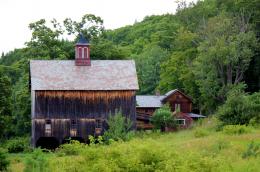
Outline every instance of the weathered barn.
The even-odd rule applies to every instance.
[[[90,49],[88,41],[81,36],[79,41],[75,47],[76,60],[30,60],[30,67],[31,98],[32,102],[31,106],[32,112],[32,146],[54,147],[62,143],[67,138],[72,137],[86,143],[89,135],[96,136],[102,134],[107,127],[107,122],[108,116],[120,110],[126,117],[132,120],[133,128],[136,128],[136,98],[135,93],[138,88],[138,84],[134,60],[90,60]]]
[[[154,128],[150,121],[152,115],[154,114],[155,110],[161,107],[165,104],[168,103],[170,106],[172,112],[174,112],[178,107],[181,111],[178,115],[176,120],[179,125],[180,128],[188,128],[192,123],[193,119],[206,117],[205,116],[192,113],[191,114],[192,108],[192,102],[191,98],[186,95],[182,92],[177,89],[170,91],[164,95],[137,95],[136,97],[137,105],[136,109],[137,117],[137,128],[140,129],[150,129]]]

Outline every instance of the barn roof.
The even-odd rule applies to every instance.
[[[160,96],[144,95],[137,95],[136,97],[137,107],[156,107],[154,108],[160,107],[162,106],[162,102],[160,101],[166,96]]]
[[[30,63],[31,87],[32,90],[138,90],[138,83],[135,65],[135,62],[132,60],[91,60],[91,66],[76,66],[74,60],[31,60]]]

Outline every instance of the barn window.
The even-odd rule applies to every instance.
[[[84,59],[84,49],[86,48],[82,48],[82,52],[81,56],[82,54],[81,58]]]
[[[70,133],[71,137],[75,137],[77,134],[77,125],[76,120],[71,120],[71,126]]]
[[[175,112],[178,108],[181,112],[181,108],[180,104],[175,104]]]
[[[102,120],[100,119],[96,119],[96,128],[102,128]]]
[[[186,120],[184,119],[176,119],[177,125],[185,125],[186,124]]]
[[[78,52],[78,58],[81,58],[82,56],[82,48],[80,46],[78,49],[79,54]]]
[[[100,135],[102,130],[102,120],[100,119],[96,119],[95,133],[95,134]]]
[[[51,134],[51,120],[46,120],[45,123],[45,134],[46,136],[50,136]]]

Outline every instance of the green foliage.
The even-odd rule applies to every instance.
[[[152,124],[156,127],[154,128],[161,129],[163,132],[165,128],[166,127],[176,127],[175,118],[171,111],[170,106],[167,104],[162,107],[156,110],[154,114],[151,119]]]
[[[110,114],[110,115],[107,122],[109,127],[109,129],[104,132],[104,138],[107,142],[111,139],[116,140],[114,141],[123,140],[128,140],[133,136],[133,132],[130,131],[132,126],[132,122],[129,119],[125,118],[121,111],[117,112],[114,115]]]
[[[164,61],[166,60],[169,55],[169,53],[165,50],[157,46],[150,46],[143,50],[143,52],[135,57],[136,61],[137,70],[138,76],[138,82],[140,86],[139,94],[150,94],[155,92],[155,90],[159,83],[160,69],[160,64]]]
[[[218,105],[226,100],[227,92],[238,84],[242,82],[244,74],[247,69],[257,47],[257,40],[254,32],[250,31],[250,24],[245,21],[243,17],[231,17],[224,13],[212,18],[210,18],[202,34],[204,40],[200,44],[198,51],[199,54],[194,63],[195,64],[194,73],[197,78],[197,84],[199,85],[199,89],[201,93],[201,98],[204,102],[205,109],[209,109],[209,112],[214,112]]]
[[[143,132],[136,137],[127,142],[121,141],[115,142],[109,145],[103,144],[95,144],[95,146],[81,145],[83,146],[68,147],[68,151],[76,149],[76,154],[64,154],[60,148],[53,153],[43,152],[22,154],[14,154],[9,158],[12,162],[9,168],[14,171],[19,171],[24,164],[27,171],[58,171],[60,172],[73,171],[139,171],[143,172],[150,171],[179,171],[183,172],[190,171],[198,172],[219,171],[256,171],[260,168],[259,159],[259,141],[259,128],[250,134],[234,135],[230,135],[215,131],[210,128],[216,125],[213,120],[204,120],[206,121],[196,128],[205,130],[210,133],[206,136],[198,138],[194,137],[194,131],[188,130],[173,133],[147,132]],[[251,142],[254,141],[253,146],[248,146]],[[20,161],[13,160],[20,158]],[[243,158],[243,154],[248,154]]]
[[[215,144],[213,146],[213,150],[216,152],[218,152],[228,148],[231,146],[229,141],[224,139],[220,139],[218,140],[217,140]]]
[[[103,20],[99,17],[92,14],[86,14],[82,16],[81,21],[77,22],[78,21],[74,21],[70,18],[66,18],[63,22],[65,29],[68,33],[69,35],[73,34],[77,34],[82,33],[86,38],[90,39],[90,38],[99,36],[103,31],[104,29],[103,24]],[[58,25],[58,23],[54,23],[57,25]]]
[[[6,171],[8,166],[9,166],[10,162],[7,157],[7,153],[4,149],[0,148],[0,171]]]
[[[242,154],[242,158],[257,157],[259,154],[260,156],[260,144],[258,144],[252,141],[248,146],[246,151]]]
[[[29,138],[27,137],[15,137],[17,138],[8,139],[10,140],[6,141],[5,146],[8,150],[9,153],[16,153],[26,151],[28,151],[30,147],[29,142]]]
[[[227,125],[223,127],[223,133],[232,135],[233,134],[238,134],[238,135],[251,132],[251,129],[248,127],[244,125]]]
[[[2,139],[4,137],[9,137],[11,130],[10,126],[11,120],[11,83],[9,78],[5,75],[4,75],[3,71],[0,70],[0,108],[0,139]]]
[[[30,155],[26,157],[25,167],[24,172],[47,172],[48,166],[48,161],[46,155],[47,154],[43,152],[42,149],[34,149],[34,150]]]
[[[74,140],[70,140],[70,142],[66,144],[62,144],[58,149],[57,151],[60,156],[69,155],[78,155],[82,149],[83,148],[85,147],[85,144],[78,142],[80,141]]]
[[[199,128],[194,130],[194,135],[196,138],[208,136],[209,134],[209,132],[205,129]]]
[[[217,112],[218,117],[222,122],[224,125],[231,124],[235,125],[236,124],[249,124],[250,120],[254,120],[256,124],[253,125],[259,125],[260,117],[260,92],[249,95],[245,94],[243,91],[237,90],[233,90],[235,91],[230,92],[226,101],[225,104],[220,107]]]
[[[193,97],[194,102],[194,106],[198,105],[199,90],[197,85],[194,79],[194,74],[191,69],[194,67],[193,62],[197,55],[198,35],[189,31],[182,27],[177,30],[177,35],[173,43],[174,47],[174,51],[169,59],[168,59],[161,64],[160,80],[158,88],[159,89],[164,92],[168,92],[170,90],[177,88],[183,90],[188,95]]]

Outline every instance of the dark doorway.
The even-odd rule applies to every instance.
[[[47,149],[52,149],[50,150],[56,149],[59,145],[59,141],[54,137],[41,137],[37,140],[36,145],[36,147],[39,147]]]

